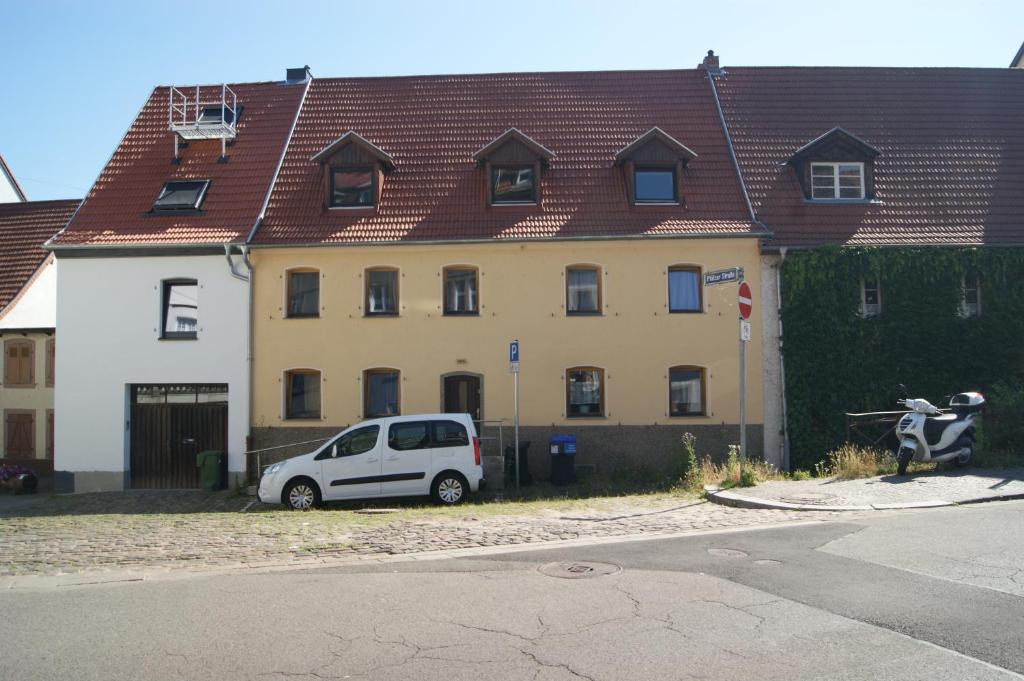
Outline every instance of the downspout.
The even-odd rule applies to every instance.
[[[783,246],[779,248],[780,258],[776,271],[777,301],[777,314],[779,329],[778,345],[779,349],[779,360],[782,406],[782,448],[781,457],[784,471],[791,471],[789,436],[788,429],[788,408],[786,396],[786,384],[784,359],[782,310],[783,304],[783,297],[781,283],[781,272],[787,252],[787,248]]]

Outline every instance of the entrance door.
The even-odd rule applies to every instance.
[[[443,377],[443,412],[448,413],[468,413],[476,423],[478,432],[480,431],[480,422],[483,418],[482,407],[481,377],[473,374],[457,374]]]
[[[131,487],[138,489],[175,489],[196,488],[200,486],[199,472],[196,463],[196,456],[200,451],[211,450],[227,452],[227,424],[228,410],[226,385],[148,385],[132,387],[130,458]]]

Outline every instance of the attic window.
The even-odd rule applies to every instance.
[[[492,203],[499,204],[513,203],[526,204],[536,203],[535,171],[533,166],[523,166],[521,167],[492,167],[492,193],[491,197]]]
[[[230,124],[234,123],[236,119],[236,112],[230,108],[225,106],[209,106],[203,108],[198,120],[198,125],[218,125],[223,123]],[[241,107],[238,107],[237,114],[241,114]]]
[[[678,203],[676,172],[674,167],[667,168],[649,167],[636,167],[634,171],[635,193],[635,203]]]
[[[374,206],[375,191],[374,184],[375,169],[369,167],[359,168],[343,167],[331,169],[331,207],[370,207]]]
[[[653,127],[615,154],[615,164],[624,168],[628,202],[633,205],[666,204],[678,205],[682,203],[681,180],[685,166],[698,155],[658,127]]]
[[[198,210],[204,199],[209,185],[209,179],[199,181],[172,181],[165,184],[153,207],[153,211],[169,211]]]
[[[865,195],[864,186],[864,163],[837,163],[811,163],[811,181],[812,198],[830,200],[840,199],[845,200],[849,199],[858,200],[863,199]]]

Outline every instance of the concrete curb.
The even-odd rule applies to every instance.
[[[1024,499],[1024,493],[984,496],[951,501],[945,500],[932,500],[898,503],[884,503],[860,505],[795,504],[777,500],[765,499],[743,495],[732,490],[725,490],[709,487],[705,487],[706,498],[713,503],[733,507],[751,509],[765,509],[799,511],[826,511],[851,512],[904,510],[915,509],[944,507]]]

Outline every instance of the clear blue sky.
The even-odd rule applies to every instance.
[[[315,2],[205,0],[117,1],[0,0],[0,39],[6,63],[0,107],[0,149],[31,200],[83,196],[154,85],[277,80],[287,67],[309,64],[318,76],[693,67],[710,47],[721,55],[723,65],[861,65],[1006,67],[1024,39],[1024,1],[825,0],[775,3],[745,0],[667,1],[591,1],[525,0],[491,2],[335,0]]]

